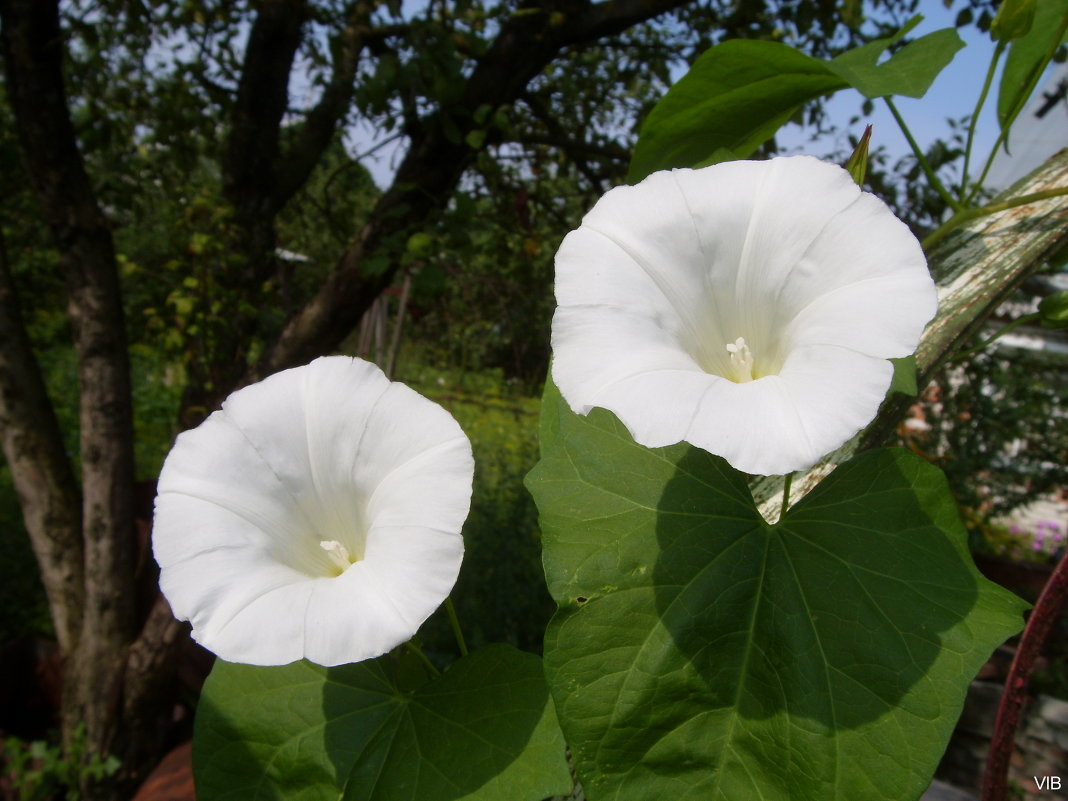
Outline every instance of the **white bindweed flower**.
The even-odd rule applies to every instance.
[[[811,466],[871,421],[888,389],[893,371],[888,358],[911,355],[936,308],[936,292],[918,241],[878,198],[860,191],[845,169],[802,155],[761,162],[731,162],[695,170],[655,172],[639,184],[611,189],[564,240],[556,257],[556,312],[552,323],[553,379],[572,409],[581,415],[598,406],[613,411],[640,444],[656,448],[685,441],[725,458],[736,468],[752,474],[783,474]]]
[[[473,471],[471,444],[449,413],[401,383],[392,383],[374,364],[346,357],[329,357],[279,373],[236,392],[198,428],[179,435],[158,479],[152,550],[161,568],[160,585],[177,618],[192,622],[194,638],[225,660],[264,665],[288,663],[303,658],[327,666],[373,658],[408,640],[453,588],[464,552],[460,530],[469,510]]]

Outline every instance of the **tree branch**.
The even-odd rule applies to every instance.
[[[288,104],[288,84],[294,58],[300,43],[306,8],[304,0],[264,0],[249,35],[232,121],[232,126],[223,168],[224,193],[235,209],[235,222],[248,234],[250,262],[273,250],[273,213],[270,203],[276,187],[280,126]]]
[[[78,635],[84,598],[84,580],[82,558],[80,499],[75,477],[64,447],[63,437],[22,317],[20,304],[9,268],[6,245],[0,228],[0,394],[0,436],[5,457],[11,469],[25,524],[40,570],[61,652],[70,654]]]
[[[370,30],[367,24],[374,4],[359,0],[353,7],[344,29],[335,38],[335,56],[330,79],[318,103],[308,114],[299,132],[297,141],[279,162],[278,180],[271,199],[272,208],[279,211],[306,181],[333,137],[339,122],[347,112],[354,93],[354,83],[360,55]]]
[[[625,165],[630,155],[621,147],[598,146],[585,141],[570,138],[556,119],[554,119],[541,99],[528,92],[521,97],[533,114],[545,127],[548,136],[527,135],[518,137],[517,141],[522,144],[542,144],[559,148],[570,158],[598,195],[604,194],[603,176],[598,174],[589,163],[590,158],[615,160]]]
[[[639,23],[688,4],[688,0],[608,0],[608,2],[583,5],[581,11],[570,18],[562,25],[558,40],[561,45],[573,45],[587,43],[616,35]]]
[[[412,133],[412,142],[390,188],[379,200],[366,223],[314,297],[288,321],[275,343],[242,381],[247,382],[306,361],[336,347],[383,288],[392,282],[398,266],[397,254],[408,233],[421,225],[434,213],[444,207],[464,171],[472,162],[478,151],[465,142],[465,135],[477,127],[472,117],[475,110],[487,104],[493,110],[516,100],[531,80],[545,69],[562,48],[614,34],[692,0],[611,0],[593,5],[583,2],[550,0],[544,5],[526,5],[502,24],[500,31],[468,79],[459,102],[428,115]],[[374,271],[365,270],[362,265],[373,254],[376,262]]]

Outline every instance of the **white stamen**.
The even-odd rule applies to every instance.
[[[752,370],[754,362],[752,353],[743,336],[738,338],[733,343],[729,343],[724,346],[730,354],[730,360],[734,375],[733,379],[739,384],[753,380]]]
[[[346,547],[338,541],[331,540],[329,541],[320,541],[319,546],[326,552],[333,563],[343,572],[354,563]]]

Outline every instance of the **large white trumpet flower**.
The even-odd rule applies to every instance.
[[[598,406],[613,411],[639,443],[653,448],[685,441],[723,457],[741,471],[763,475],[782,474],[809,467],[872,421],[894,372],[888,358],[911,355],[936,308],[936,295],[919,242],[882,202],[857,187],[845,169],[800,155],[761,162],[730,162],[696,170],[655,172],[639,184],[611,189],[563,241],[556,258],[556,312],[552,323],[553,379],[572,409],[581,415]]]
[[[469,510],[473,471],[472,449],[467,438],[449,413],[404,385],[390,382],[375,365],[346,357],[327,357],[277,374],[233,394],[202,425],[179,436],[160,473],[152,546],[161,568],[160,585],[178,619],[192,621],[194,638],[225,660],[263,665],[284,664],[303,658],[327,666],[373,658],[408,640],[451,591],[464,553],[460,530]]]

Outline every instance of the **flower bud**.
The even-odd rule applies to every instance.
[[[868,124],[853,153],[844,166],[857,185],[863,187],[867,169],[869,145],[872,132],[872,125]]]

